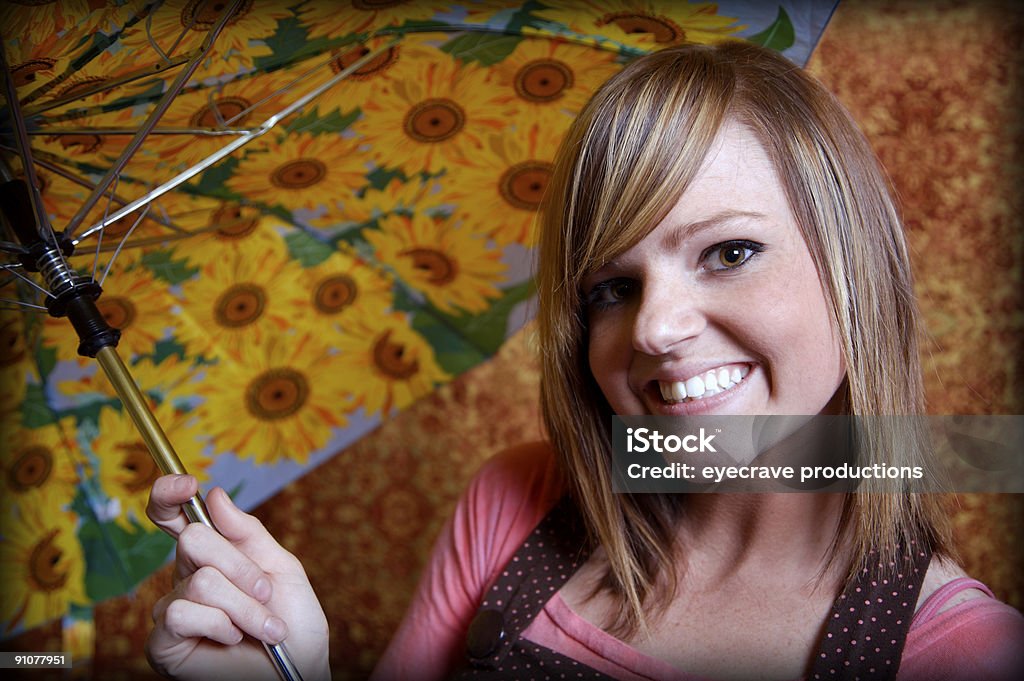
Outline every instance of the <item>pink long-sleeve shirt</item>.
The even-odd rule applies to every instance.
[[[549,445],[537,444],[515,448],[487,462],[472,481],[440,535],[407,614],[371,677],[377,681],[426,681],[444,679],[464,663],[466,632],[487,589],[536,525],[563,494]],[[898,676],[899,681],[1000,681],[1019,678],[1024,667],[1024,617],[1013,608],[993,598],[988,588],[973,579],[957,579],[937,589],[916,612],[909,631]],[[644,654],[575,614],[557,592],[521,636],[609,675],[626,680],[697,680],[696,676]],[[943,610],[949,599],[966,588],[981,589],[987,596],[970,599]]]

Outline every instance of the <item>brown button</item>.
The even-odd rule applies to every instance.
[[[496,652],[500,644],[505,637],[504,623],[501,611],[494,609],[483,609],[477,613],[470,625],[467,637],[467,647],[469,655],[473,658],[480,659],[488,657]]]

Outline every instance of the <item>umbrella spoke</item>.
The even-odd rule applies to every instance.
[[[9,310],[15,310],[23,312],[33,310],[47,311],[47,307],[12,299],[0,298],[0,303],[8,304],[9,306],[0,307],[0,309]]]
[[[92,273],[92,279],[96,280],[96,274],[104,231],[102,228],[97,235],[97,241],[95,254],[93,262]],[[118,176],[111,187],[107,201],[105,206],[103,219],[105,220],[109,213],[109,209],[121,177]],[[103,274],[105,279],[106,273]],[[131,228],[134,229],[135,225]]]
[[[125,243],[141,222],[143,220],[153,204],[149,202],[140,213],[138,217],[131,227],[126,233],[119,244],[107,265],[98,285],[102,286],[114,262],[120,253]],[[97,251],[97,258],[96,262],[98,262],[99,251]],[[95,269],[95,261],[94,266]]]
[[[214,41],[240,6],[242,0],[234,0],[231,6],[218,20],[205,37],[200,51],[178,75],[161,98],[154,109],[110,169],[98,183],[96,189],[83,204],[69,222],[65,231],[70,238],[75,232],[91,209],[96,204],[113,180],[114,176],[118,175],[137,150],[189,79],[212,48]]]
[[[49,101],[45,103],[25,110],[25,116],[29,118],[61,107],[74,101],[113,90],[119,87],[145,77],[153,77],[159,75],[164,71],[183,65],[195,57],[199,50],[194,50],[177,57],[137,69],[119,77],[106,80],[84,88],[76,88],[75,91]],[[61,119],[73,113],[77,117],[103,112],[102,106],[74,110],[61,115]],[[29,134],[41,134],[31,130]],[[37,95],[38,90],[31,94]]]
[[[25,120],[21,112],[14,81],[8,64],[4,45],[0,40],[0,76],[3,80],[4,93],[8,103],[15,133],[15,141],[19,156],[22,162],[27,192],[36,234],[32,236],[27,225],[19,224],[11,224],[12,228],[22,241],[29,241],[23,245],[28,246],[37,239],[47,240],[52,243],[63,261],[63,254],[57,244],[57,240],[44,209],[26,130]],[[9,169],[4,166],[3,171],[4,176],[10,175]],[[13,223],[21,223],[17,220],[9,220]],[[5,177],[9,182],[11,178]]]
[[[334,76],[271,116],[250,134],[242,136],[166,182],[150,192],[120,209],[106,220],[90,227],[72,242],[77,245],[82,240],[111,222],[115,221],[133,212],[141,206],[149,203],[207,169],[254,139],[263,135],[289,115],[301,109],[374,58],[399,42],[400,38],[396,38],[361,57]]]
[[[95,190],[95,184],[72,172],[55,162],[61,160],[43,152],[36,151],[34,161],[36,165],[86,189],[91,191]],[[160,207],[161,217],[151,216],[149,219],[172,231],[180,236],[174,238],[189,236],[194,232],[185,229],[174,223],[169,217],[164,209]],[[124,197],[115,193],[112,200],[120,206],[126,205],[129,201]],[[4,145],[0,144],[0,150],[15,151]],[[1,246],[0,250],[4,250]]]
[[[4,270],[14,275],[34,288],[52,299],[54,295],[48,290],[38,284],[30,278],[25,276],[19,272],[18,272],[16,267],[9,267],[5,266]]]

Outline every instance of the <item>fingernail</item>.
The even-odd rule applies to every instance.
[[[279,643],[287,636],[287,627],[284,621],[272,615],[265,621],[263,629],[268,643]]]
[[[179,493],[187,491],[189,484],[188,475],[178,475],[172,482],[172,487],[174,491]]]
[[[267,579],[263,577],[258,579],[253,588],[253,596],[262,602],[268,601],[272,593],[271,585]]]

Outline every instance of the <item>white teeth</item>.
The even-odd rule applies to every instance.
[[[744,365],[730,369],[720,368],[690,378],[685,381],[658,381],[659,387],[663,400],[669,403],[698,400],[707,397],[726,391],[742,381],[749,372],[749,366]]]
[[[717,375],[715,371],[709,371],[704,377],[705,391],[717,390],[718,386]]]
[[[681,401],[687,397],[687,395],[684,383],[680,382],[674,382],[671,384],[672,388],[672,399],[675,401]]]

